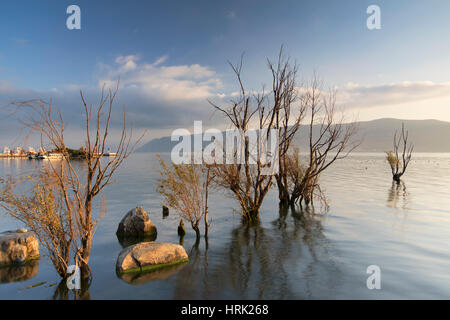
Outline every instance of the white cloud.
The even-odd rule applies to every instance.
[[[153,64],[153,66],[157,66],[165,62],[168,58],[168,57],[169,56],[165,55],[161,57],[156,60]]]
[[[115,59],[116,65],[112,66],[102,65],[101,68],[107,71],[98,82],[101,87],[103,84],[112,85],[120,75],[121,87],[125,90],[128,88],[133,90],[150,99],[173,101],[205,100],[210,97],[216,94],[215,92],[222,87],[222,83],[220,79],[211,68],[197,64],[185,65],[166,66],[162,65],[169,58],[166,56],[162,56],[152,63],[138,63],[139,58],[137,55],[120,56]]]
[[[430,100],[448,99],[450,96],[450,82],[444,82],[420,81],[414,82],[407,81],[403,82],[377,85],[362,85],[355,83],[349,83],[341,88],[338,88],[338,94],[339,102],[350,108],[361,108],[391,106],[422,102]]]
[[[130,55],[128,56],[120,56],[115,59],[115,62],[120,65],[119,73],[120,72],[127,72],[133,70],[135,70],[137,66],[136,61],[140,59],[139,58],[137,55]]]

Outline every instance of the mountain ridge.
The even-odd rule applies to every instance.
[[[354,152],[383,152],[392,149],[393,138],[395,131],[401,130],[402,123],[404,123],[406,128],[409,132],[410,141],[414,144],[414,152],[450,152],[450,122],[435,119],[415,120],[408,120],[392,118],[382,118],[378,119],[365,121],[357,121],[358,131],[354,138],[363,141]],[[153,139],[138,149],[137,152],[170,152],[174,146],[179,142],[176,141],[172,142],[170,136]],[[306,147],[304,139],[301,138],[305,136],[307,126],[303,126],[299,131],[295,140],[293,143],[301,148]]]

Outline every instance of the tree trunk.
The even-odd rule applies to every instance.
[[[397,182],[400,182],[400,178],[402,174],[398,173],[399,174],[394,174],[393,176],[393,180]]]
[[[279,202],[280,206],[284,206],[288,205],[290,201],[290,197],[289,192],[287,189],[286,184],[283,183],[283,179],[281,176],[277,176],[276,178],[278,190],[279,192]]]
[[[82,278],[86,278],[90,276],[89,260],[90,258],[92,239],[92,197],[88,194],[85,204],[85,214],[84,221],[85,225],[84,225],[82,230],[83,234],[81,238],[82,249],[81,256],[82,260],[80,262],[80,270]]]
[[[91,248],[91,240],[89,236],[88,238],[82,239],[82,244],[83,248],[82,249],[81,256],[82,260],[80,262],[80,268],[81,278],[87,278],[90,276],[90,272],[89,263]]]
[[[200,230],[198,226],[198,223],[197,225],[193,224],[192,223],[192,227],[196,234],[196,242],[198,242],[199,241],[201,237]]]
[[[204,217],[205,237],[206,240],[208,237],[209,232],[208,213],[208,206],[209,192],[210,174],[210,170],[208,167],[207,172],[206,182],[205,189],[205,200]]]

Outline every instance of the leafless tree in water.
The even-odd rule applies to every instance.
[[[218,164],[213,167],[214,180],[215,184],[231,192],[240,205],[243,220],[250,223],[257,222],[259,215],[259,211],[265,197],[272,186],[273,174],[268,174],[264,169],[267,164],[262,162],[263,145],[270,145],[270,130],[274,128],[274,122],[273,115],[267,107],[268,99],[267,95],[264,91],[257,93],[248,92],[245,88],[242,79],[243,56],[237,64],[229,63],[239,83],[239,98],[231,101],[229,106],[220,106],[210,101],[211,105],[227,119],[232,130],[239,131],[241,145],[231,155],[227,153],[226,158],[231,161],[225,164]],[[253,134],[259,134],[260,143],[252,143],[248,137]],[[227,146],[228,153],[230,148]]]
[[[386,158],[389,164],[391,169],[392,175],[394,181],[399,182],[404,173],[405,173],[412,156],[412,153],[414,149],[414,145],[412,143],[408,142],[409,134],[405,127],[403,123],[400,135],[396,130],[395,135],[394,133],[393,146],[394,150],[386,152]],[[399,155],[399,151],[401,152],[401,156]]]
[[[246,141],[243,148],[244,163],[232,165],[215,165],[215,181],[218,185],[230,190],[240,204],[245,220],[251,221],[258,217],[258,212],[267,193],[271,187],[273,176],[277,183],[280,205],[312,204],[315,197],[327,204],[319,184],[319,176],[336,161],[345,158],[359,145],[359,141],[352,141],[358,129],[355,123],[345,123],[345,114],[337,111],[335,90],[323,91],[321,82],[316,75],[306,87],[297,81],[298,65],[285,57],[281,48],[276,62],[268,61],[268,67],[272,76],[272,90],[266,94],[264,91],[251,95],[244,87],[242,79],[242,57],[239,64],[231,66],[237,78],[240,88],[239,100],[232,100],[230,106],[224,107],[211,103],[215,109],[223,113],[233,129],[238,129]],[[249,163],[251,147],[247,139],[252,126],[252,130],[261,131],[274,129],[278,135],[278,152],[277,156],[278,170],[271,175],[262,174],[263,164],[258,160],[255,166]],[[306,127],[305,138],[308,142],[306,150],[300,150],[307,154],[307,160],[301,160],[298,156],[298,150],[294,144],[295,138],[299,135],[301,127]]]
[[[274,128],[278,131],[279,150],[278,165],[278,171],[275,175],[276,184],[277,183],[280,205],[284,206],[290,203],[291,199],[290,189],[289,172],[291,168],[289,165],[289,153],[291,146],[305,116],[307,108],[305,101],[299,91],[299,84],[297,79],[298,67],[297,63],[292,63],[289,58],[283,56],[283,46],[280,50],[277,62],[268,61],[268,66],[272,75],[272,104],[270,107],[271,120]]]
[[[337,108],[336,101],[337,94],[336,90],[323,91],[321,82],[316,75],[301,98],[302,102],[306,109],[305,116],[308,120],[306,125],[307,127],[307,142],[306,157],[305,161],[301,161],[298,155],[298,150],[287,154],[287,161],[288,165],[287,176],[290,181],[291,195],[290,204],[313,204],[314,198],[318,198],[322,203],[326,205],[326,199],[320,188],[319,181],[320,175],[334,163],[338,160],[346,158],[361,142],[353,139],[357,131],[357,126],[355,122],[345,123],[345,116],[342,112],[339,116]]]
[[[17,111],[23,110],[27,116],[20,120],[26,128],[41,135],[42,146],[47,142],[53,150],[57,150],[64,155],[64,159],[58,164],[49,161],[49,173],[53,179],[52,190],[59,202],[55,216],[61,221],[61,225],[66,225],[63,231],[68,234],[65,246],[69,248],[69,242],[73,247],[75,263],[80,267],[82,278],[89,277],[91,273],[89,266],[89,262],[92,245],[92,239],[103,211],[95,218],[93,214],[93,201],[102,191],[106,187],[114,182],[113,177],[117,170],[135,149],[142,136],[132,142],[133,129],[127,127],[125,107],[123,111],[121,133],[114,157],[110,157],[105,161],[101,161],[110,142],[110,125],[113,107],[119,87],[119,81],[117,85],[114,89],[102,89],[99,104],[95,107],[87,102],[82,91],[80,93],[84,115],[85,143],[84,147],[85,153],[84,168],[80,169],[75,167],[69,155],[64,136],[65,126],[61,112],[53,108],[52,103],[48,103],[42,100],[32,100],[13,103]],[[45,220],[39,219],[40,215],[29,215],[26,224],[33,230],[40,230],[44,237],[54,241],[59,241],[59,235],[53,233],[52,225]],[[23,202],[15,201],[22,199],[18,196],[11,198],[2,198],[2,206],[7,206],[12,217],[17,217],[13,212],[23,212],[22,208],[34,203],[36,199],[23,197]],[[47,180],[42,180],[37,184],[44,189],[49,185]],[[67,259],[65,255],[61,260],[67,265]],[[50,251],[58,246],[49,246]],[[64,270],[57,271],[62,276]],[[47,206],[47,202],[43,201],[42,205]]]

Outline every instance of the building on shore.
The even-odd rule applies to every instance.
[[[2,153],[0,153],[0,157],[7,158],[22,158],[26,157],[30,155],[34,155],[38,154],[33,147],[28,147],[26,151],[26,149],[19,146],[15,147],[16,148],[11,149],[7,146],[5,146]]]

